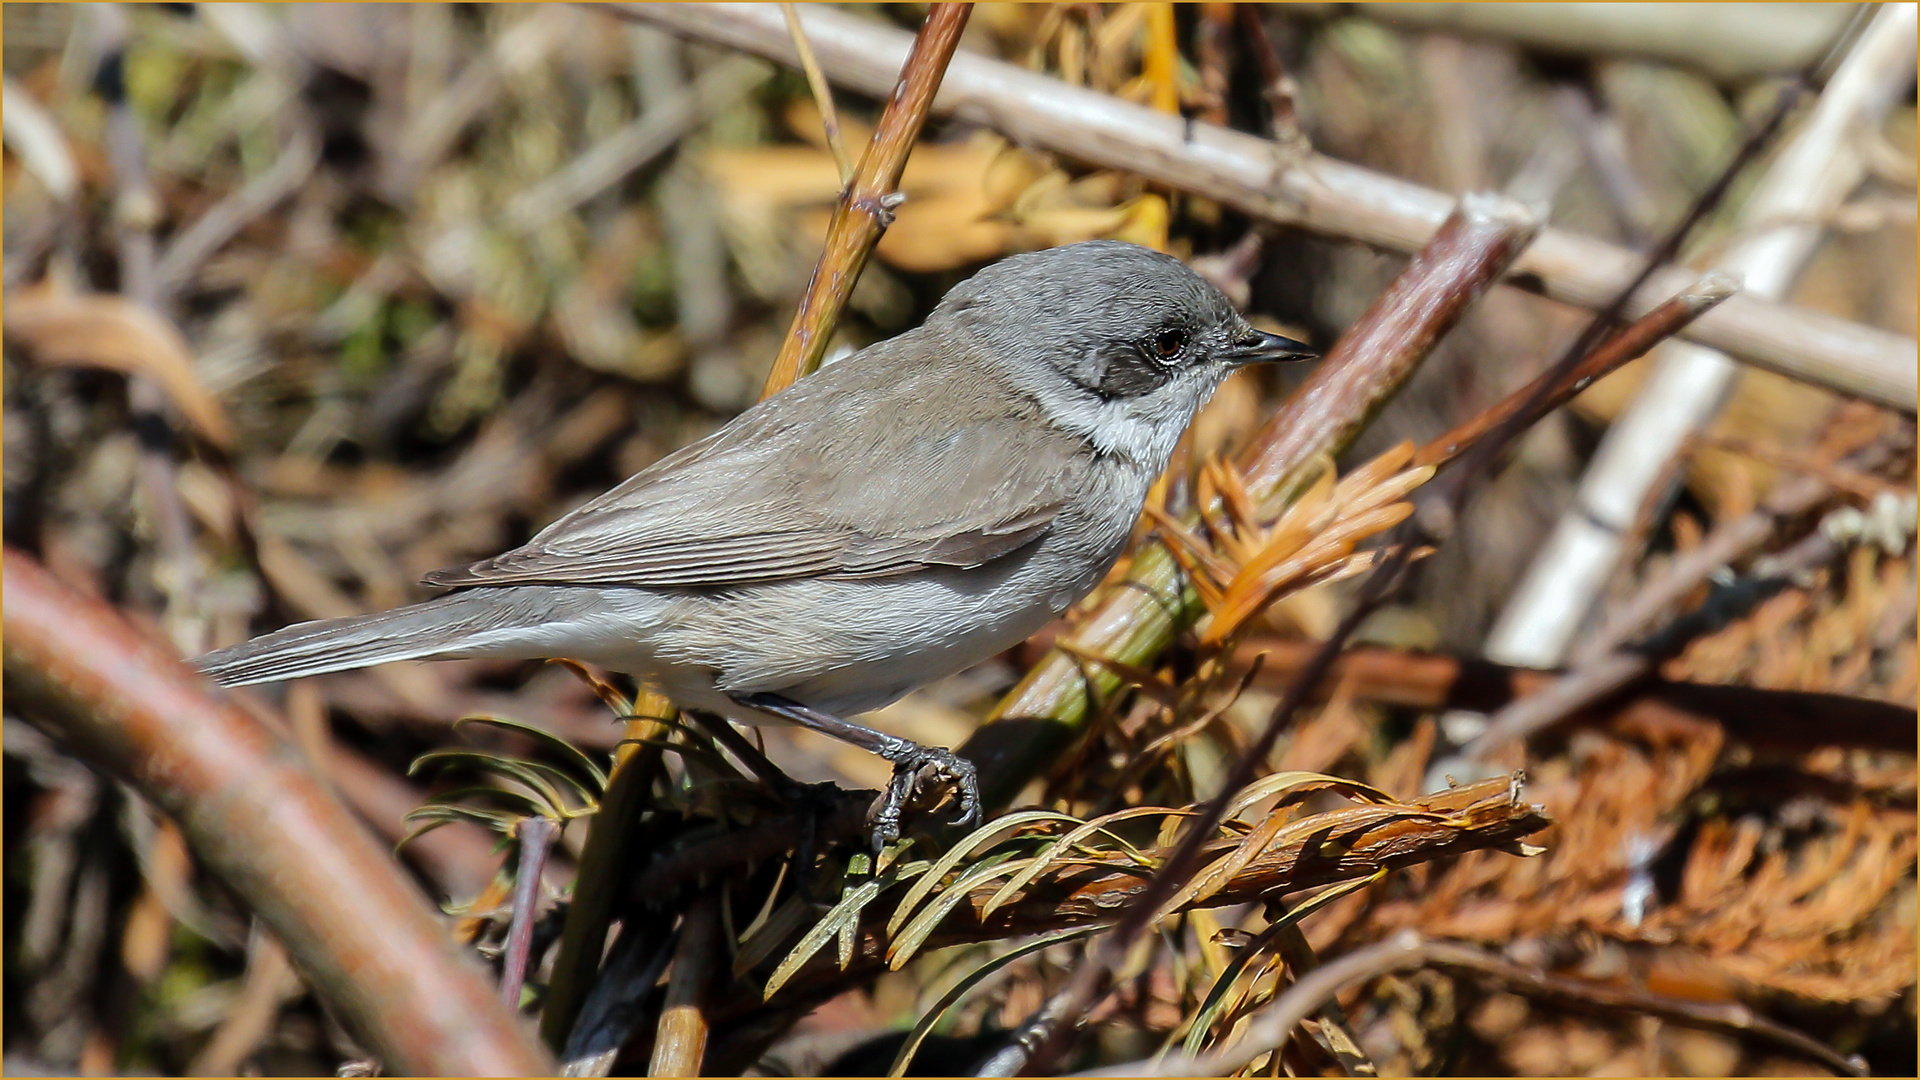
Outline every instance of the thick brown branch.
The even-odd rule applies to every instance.
[[[481,970],[458,950],[423,898],[347,809],[309,772],[296,750],[228,701],[213,696],[199,678],[104,605],[65,588],[27,556],[9,549],[4,554],[5,668],[10,708],[47,729],[100,770],[124,779],[179,822],[198,859],[228,883],[272,928],[307,979],[359,1036],[399,1073],[422,1075],[518,1075],[550,1073],[554,1065],[499,1001]]]

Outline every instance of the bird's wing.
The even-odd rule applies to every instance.
[[[465,567],[440,570],[424,579],[433,585],[598,584],[650,587],[723,587],[804,577],[880,577],[936,566],[971,567],[1005,556],[1046,535],[1066,498],[1083,482],[1088,459],[1080,443],[1068,436],[1033,437],[1032,424],[1010,414],[972,416],[934,436],[901,423],[900,401],[925,389],[922,379],[909,377],[887,384],[832,387],[826,376],[855,357],[805,381],[821,381],[777,412],[754,410],[711,438],[675,454],[559,520],[521,548]]]

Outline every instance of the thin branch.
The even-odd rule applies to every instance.
[[[504,954],[499,996],[507,1008],[517,1012],[529,962],[532,937],[537,915],[541,881],[552,845],[558,839],[560,824],[547,817],[537,815],[521,820],[516,829],[519,846],[519,864],[514,883],[513,907]]]
[[[838,117],[830,86],[812,50],[794,4],[787,2],[780,5],[800,63],[819,111],[829,148],[835,160],[843,189],[851,185],[853,178],[853,165],[846,150]]]
[[[1716,587],[1701,607],[1677,617],[1641,641],[1595,657],[1534,694],[1508,704],[1490,719],[1486,728],[1458,751],[1457,759],[1471,762],[1483,761],[1493,751],[1507,743],[1532,737],[1583,709],[1653,674],[1663,661],[1680,653],[1688,644],[1750,614],[1760,604],[1813,569],[1831,562],[1842,549],[1825,528],[1818,527],[1782,554],[1761,561],[1751,575]],[[1731,525],[1739,526],[1748,519],[1736,519]],[[1691,571],[1705,563],[1694,563],[1687,568]]]
[[[1665,302],[1587,354],[1564,373],[1549,372],[1503,398],[1499,402],[1423,446],[1414,456],[1415,465],[1438,465],[1452,460],[1498,427],[1510,425],[1527,428],[1624,364],[1645,355],[1653,346],[1675,334],[1738,291],[1733,277],[1714,271],[1702,277],[1693,289]]]
[[[221,877],[268,924],[314,988],[369,1047],[401,1073],[422,1075],[547,1074],[554,1065],[501,1004],[481,970],[451,941],[430,906],[355,818],[276,736],[228,700],[210,695],[202,680],[105,605],[67,589],[23,553],[8,548],[2,562],[8,704],[100,770],[125,780],[180,824],[199,862]]]
[[[1732,735],[1751,745],[1802,752],[1823,746],[1852,746],[1912,752],[1915,709],[1875,699],[1835,694],[1650,678],[1636,687],[1633,697],[1619,702],[1623,710],[1642,700],[1656,701],[1726,726]],[[1562,677],[1557,673],[1437,654],[1362,646],[1344,652],[1315,696],[1321,699],[1335,686],[1359,699],[1426,711],[1461,709],[1489,712],[1544,689]],[[1317,642],[1297,639],[1255,639],[1239,646],[1232,662],[1238,668],[1264,663],[1251,685],[1284,690],[1319,647]]]
[[[1407,253],[1421,249],[1453,207],[1452,196],[1317,154],[1276,159],[1272,140],[1167,115],[987,57],[962,52],[951,63],[935,108],[998,131],[1020,145],[1056,152],[1097,167],[1118,169],[1171,188],[1207,197],[1264,220]],[[1915,342],[1910,338],[1742,293],[1687,330],[1687,337],[1762,367],[1912,413],[1916,404]],[[1508,271],[1556,299],[1593,309],[1610,303],[1646,261],[1627,249],[1557,229],[1547,229]],[[877,96],[888,92],[908,47],[908,35],[850,15],[811,7],[803,13],[822,68],[838,85]],[[796,58],[779,12],[771,6],[685,3],[617,5],[616,13],[791,64]],[[1693,284],[1696,273],[1668,266],[1655,274],[1625,312],[1632,318]]]
[[[938,3],[930,6],[925,20],[904,60],[868,148],[838,202],[828,225],[823,252],[763,389],[762,397],[771,396],[817,368],[824,355],[833,329],[852,294],[855,282],[902,198],[896,189],[909,155],[931,111],[932,103],[973,8],[971,3]]]

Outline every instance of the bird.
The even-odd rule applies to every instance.
[[[1252,327],[1220,291],[1175,257],[1125,241],[1093,240],[1004,257],[951,288],[920,325],[834,361],[551,523],[520,548],[423,578],[447,593],[382,613],[298,623],[192,661],[214,683],[231,686],[299,678],[394,661],[455,658],[576,659],[654,681],[681,709],[746,724],[795,723],[878,753],[895,767],[873,815],[876,846],[899,835],[903,810],[923,782],[956,789],[961,823],[981,818],[974,766],[950,751],[875,731],[848,719],[985,660],[1030,636],[1097,586],[1125,548],[1149,491],[1196,413],[1233,370],[1250,363],[1312,358],[1304,343]]]

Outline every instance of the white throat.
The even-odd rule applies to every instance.
[[[1036,379],[1028,388],[1049,420],[1063,430],[1082,437],[1103,454],[1121,458],[1153,477],[1165,468],[1178,441],[1197,412],[1219,386],[1227,373],[1208,365],[1188,370],[1154,391],[1139,396],[1107,399],[1061,376]]]

